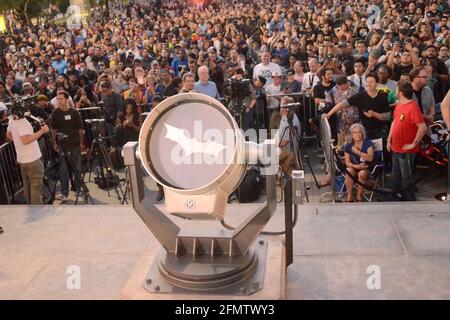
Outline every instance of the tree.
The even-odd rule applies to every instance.
[[[1,0],[0,5],[0,10],[13,10],[17,18],[17,19],[21,21],[27,25],[31,25],[31,19],[37,17],[42,16],[43,10],[49,7],[50,3],[55,4],[59,6],[62,13],[67,8],[69,4],[69,0]]]

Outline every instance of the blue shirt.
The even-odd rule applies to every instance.
[[[361,158],[352,152],[353,143],[347,143],[345,146],[345,153],[347,153],[350,155],[350,159],[351,163],[355,164],[359,164],[362,163]],[[361,149],[361,152],[366,153],[370,147],[373,147],[373,144],[371,140],[367,139],[366,138],[363,142]]]
[[[172,61],[171,66],[173,68],[176,78],[179,74],[179,72],[178,68],[183,65],[187,68],[186,69],[188,68],[188,60],[186,57],[184,60],[178,59],[180,58],[176,58]]]
[[[52,62],[51,67],[55,70],[58,75],[63,75],[66,69],[67,65],[67,64],[65,60],[60,60],[59,62],[55,60],[55,61]]]
[[[209,96],[218,100],[220,99],[220,96],[218,92],[217,87],[215,83],[211,81],[208,81],[207,85],[202,84],[200,81],[199,81],[194,84],[194,92],[201,93]]]

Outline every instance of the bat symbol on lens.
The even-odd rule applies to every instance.
[[[186,156],[191,156],[192,154],[199,153],[207,154],[213,156],[217,158],[222,151],[227,147],[210,139],[204,142],[199,141],[186,135],[185,130],[166,124],[164,124],[167,131],[165,137],[166,138],[180,145],[184,152]]]

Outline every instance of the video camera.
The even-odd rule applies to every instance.
[[[249,96],[250,94],[250,86],[251,80],[249,79],[236,79],[232,78],[232,79],[227,80],[227,84],[231,90],[231,98],[234,99],[236,98],[243,99]]]
[[[62,147],[63,149],[68,146],[69,142],[69,137],[68,135],[61,132],[58,132],[56,135],[57,142],[58,146]]]
[[[35,96],[29,96],[19,97],[14,99],[10,102],[5,103],[5,105],[8,109],[10,114],[20,119],[23,118],[29,114],[26,114],[30,111],[31,107],[37,103],[37,95],[33,95]]]
[[[89,127],[92,133],[92,137],[97,139],[99,138],[103,138],[107,137],[107,132],[106,128],[105,121],[104,119],[86,119],[85,122]]]

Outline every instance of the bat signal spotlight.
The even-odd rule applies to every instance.
[[[179,216],[190,219],[203,218],[224,219],[228,197],[237,187],[245,175],[248,162],[260,160],[265,166],[278,168],[278,151],[273,140],[267,140],[261,144],[245,142],[244,136],[229,111],[218,101],[205,95],[196,93],[187,93],[173,96],[158,104],[147,117],[141,129],[139,143],[129,142],[124,147],[123,155],[129,173],[133,208],[156,237],[163,248],[150,269],[147,280],[151,278],[151,286],[145,279],[143,285],[149,292],[156,292],[154,288],[157,282],[157,292],[177,292],[181,290],[248,295],[259,290],[261,286],[250,285],[248,290],[239,290],[247,282],[263,284],[266,245],[254,242],[276,209],[276,170],[268,170],[266,174],[266,202],[233,231],[224,229],[217,224],[207,229],[198,228],[181,230],[167,214]],[[144,196],[144,188],[141,169],[138,158],[149,175],[165,189],[165,210]]]

